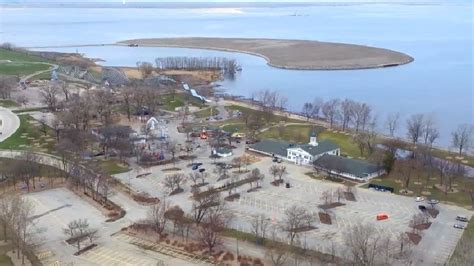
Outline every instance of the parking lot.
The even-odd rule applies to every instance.
[[[111,197],[126,209],[130,210],[126,217],[112,223],[105,223],[106,217],[98,210],[66,188],[57,188],[40,192],[25,195],[34,205],[35,210],[34,219],[33,241],[41,244],[35,248],[35,253],[43,265],[156,265],[161,262],[165,265],[190,265],[189,261],[179,257],[173,257],[173,254],[162,253],[145,250],[130,242],[130,237],[118,233],[122,227],[127,227],[133,220],[143,218],[147,208],[142,206],[138,209],[138,204],[121,195],[115,195]],[[65,242],[68,237],[62,232],[69,222],[76,219],[87,219],[91,228],[98,229],[97,247],[78,256],[72,256],[78,250]]]
[[[269,183],[272,179],[268,170],[273,163],[270,158],[262,158],[261,161],[249,166],[249,170],[258,167],[266,177],[260,190],[250,193],[246,192],[250,187],[245,185],[239,188],[240,199],[228,204],[235,216],[231,226],[236,229],[249,232],[251,228],[250,224],[255,214],[265,214],[272,222],[276,226],[281,223],[284,217],[284,211],[292,205],[304,206],[312,213],[317,221],[317,229],[306,232],[304,236],[307,247],[325,252],[329,252],[333,244],[341,251],[344,247],[344,235],[351,226],[359,222],[372,225],[379,232],[386,235],[395,241],[401,233],[410,231],[408,225],[413,215],[419,213],[418,205],[423,203],[416,202],[414,198],[395,195],[388,192],[381,192],[369,189],[355,188],[356,202],[341,200],[346,205],[328,210],[333,220],[333,225],[320,224],[317,214],[319,210],[318,205],[323,204],[321,197],[322,193],[327,190],[334,191],[343,185],[328,181],[324,181],[312,179],[304,174],[312,169],[284,162],[280,165],[285,165],[289,174],[283,178],[290,183],[291,189],[284,186],[276,187]],[[436,207],[440,210],[440,214],[437,218],[432,220],[433,224],[431,228],[423,232],[423,241],[413,249],[420,261],[438,263],[445,261],[454,249],[456,244],[463,230],[453,229],[454,219],[459,213],[468,213],[464,209],[439,203]],[[130,182],[133,188],[157,197],[162,197],[166,195],[163,179],[169,173],[161,171],[169,166],[161,166],[147,169],[151,174],[142,178],[135,178],[136,173],[117,175],[124,182]],[[185,187],[185,192],[167,198],[174,204],[179,204],[186,212],[191,210],[190,188],[188,183]],[[209,172],[215,167],[211,160],[205,155],[198,159]],[[176,167],[181,168],[181,173],[187,174],[193,172],[186,162],[179,162]],[[376,216],[380,213],[387,213],[390,219],[383,221],[377,221]],[[286,241],[286,234],[277,229],[276,240]],[[215,175],[207,181],[212,185],[216,179]],[[220,161],[230,161],[229,157]],[[437,240],[436,244],[430,244],[433,240]],[[442,241],[438,240],[439,236],[443,236]]]

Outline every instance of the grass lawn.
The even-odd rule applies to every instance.
[[[206,118],[211,116],[211,108],[209,107],[193,113],[193,115],[197,117],[198,118]],[[212,108],[212,115],[214,116],[219,114],[219,112],[216,108]]]
[[[45,107],[37,107],[35,108],[25,108],[13,110],[13,113],[21,114],[22,113],[29,112],[33,112],[46,110],[49,108]]]
[[[12,51],[0,48],[0,60],[9,60],[12,62],[0,63],[0,74],[15,75],[25,75],[33,73],[37,71],[47,70],[50,66],[46,64],[33,64],[33,62],[40,63],[46,63],[51,62],[40,57],[20,52]]]
[[[237,105],[231,105],[225,107],[230,111],[240,111],[243,115],[248,114],[258,117],[262,118],[263,122],[264,121],[266,126],[270,125],[271,124],[276,124],[280,122],[281,121],[292,123],[304,123],[304,121],[294,119],[290,119],[284,116],[272,115],[272,116],[269,120],[268,119],[269,123],[263,120],[263,117],[265,117],[265,112]]]
[[[182,107],[187,102],[192,105],[201,108],[207,106],[198,99],[189,94],[185,93],[176,93],[174,96],[169,94],[163,95],[162,101],[163,99],[164,108],[169,111],[174,111],[178,107]]]
[[[245,131],[245,124],[243,123],[235,123],[231,124],[226,124],[220,128],[223,130],[230,133],[237,133],[235,132],[244,133]]]
[[[270,247],[278,245],[285,249],[290,250],[294,253],[299,254],[304,254],[306,258],[311,257],[318,259],[321,262],[337,262],[338,258],[334,258],[336,261],[332,261],[332,256],[318,251],[308,250],[304,250],[298,247],[292,247],[286,243],[278,242],[268,239],[264,239],[266,240],[262,243],[259,244],[263,247]],[[234,229],[226,228],[222,233],[223,236],[232,238],[257,244],[257,238],[253,234],[239,231]]]
[[[437,199],[441,201],[454,204],[459,206],[468,208],[472,205],[468,195],[464,192],[461,191],[453,193],[445,193],[434,187],[435,184],[439,184],[439,180],[429,180],[428,184],[429,185],[425,186],[426,182],[426,178],[421,178],[419,181],[416,177],[411,179],[407,189],[414,192],[414,193],[406,196],[416,197],[415,196],[421,195],[420,191],[427,191],[431,194],[424,197]],[[403,188],[403,184],[395,180],[400,179],[397,174],[393,172],[386,176],[372,180],[370,183],[382,185],[387,186],[394,188],[394,194],[400,194],[399,191]],[[453,184],[457,184],[457,188],[461,189],[463,188],[474,187],[474,180],[466,178],[454,179]],[[366,184],[361,187],[367,188],[369,184]],[[421,182],[421,184],[415,184],[415,182]]]
[[[51,71],[46,71],[48,72],[44,72],[33,76],[28,80],[51,80],[51,75],[52,75]]]
[[[3,100],[4,99],[0,100],[0,106],[3,107],[9,108],[12,107],[18,107],[19,105],[19,104],[12,100],[7,100],[9,99]]]
[[[12,249],[11,245],[6,245],[8,246],[0,246],[0,265],[5,266],[13,266],[11,259],[5,254]]]
[[[468,225],[456,247],[447,265],[471,265],[474,260],[474,251],[473,253],[474,245],[474,222],[472,218]]]
[[[12,249],[11,245],[5,245],[7,246],[0,245],[0,265],[5,266],[13,266],[11,259],[5,254]],[[0,227],[0,241],[4,242],[4,237],[3,227]]]
[[[23,61],[21,62],[51,62],[46,59],[36,56],[27,54],[27,53],[13,51],[1,48],[0,49],[0,60]]]
[[[301,144],[308,142],[309,136],[312,130],[316,130],[319,140],[330,140],[337,144],[341,149],[341,154],[356,158],[360,157],[360,152],[356,144],[352,141],[352,137],[343,133],[333,132],[319,126],[307,125],[290,125],[286,127],[280,132],[278,125],[260,134],[259,137],[262,139],[268,138],[273,139],[278,139]]]
[[[9,75],[26,75],[34,73],[34,72],[46,70],[50,68],[50,65],[44,64],[36,64],[25,62],[13,62],[11,63],[0,63],[0,74]]]
[[[51,129],[48,128],[46,137],[40,130],[40,126],[35,125],[32,123],[36,120],[28,115],[19,115],[20,121],[20,126],[14,134],[4,141],[0,143],[0,149],[14,149],[23,150],[28,149],[38,151],[51,152],[54,148],[55,142],[54,138],[54,134]]]
[[[127,172],[131,169],[127,166],[129,165],[125,165],[118,160],[116,159],[109,159],[107,160],[102,160],[98,162],[100,168],[108,174],[111,175],[117,174],[125,172]]]

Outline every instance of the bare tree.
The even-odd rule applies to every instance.
[[[198,232],[199,238],[202,243],[207,246],[209,252],[212,252],[213,248],[221,243],[220,232],[226,228],[232,217],[229,211],[226,207],[223,202],[216,206],[217,207],[210,208],[208,212],[205,216],[200,225]]]
[[[208,190],[201,192],[199,188],[196,187],[193,192],[193,198],[192,211],[193,219],[196,224],[200,224],[205,215],[207,214],[210,209],[220,204],[220,197],[219,192],[217,192],[213,189],[209,188]]]
[[[142,78],[146,78],[152,74],[153,70],[153,64],[148,62],[137,62],[137,67],[140,72],[142,76]]]
[[[201,173],[194,171],[196,172],[193,172],[189,174],[188,175],[188,179],[193,182],[194,185],[197,185],[198,180],[202,179],[201,178]]]
[[[41,118],[37,121],[39,122],[41,126],[40,129],[44,136],[46,136],[48,131],[48,126],[46,116],[43,114]]]
[[[317,98],[314,99],[312,104],[313,108],[312,113],[312,117],[317,118],[319,117],[321,108],[324,104],[324,102],[322,98],[317,97]]]
[[[345,236],[345,242],[348,249],[349,259],[352,265],[369,266],[376,265],[387,262],[389,254],[387,250],[390,250],[389,243],[383,240],[390,238],[376,231],[372,225],[359,223],[352,226]]]
[[[307,118],[308,121],[312,116],[313,111],[313,107],[312,103],[308,102],[307,102],[305,103],[304,104],[302,110],[303,115]]]
[[[468,150],[472,143],[472,138],[474,131],[474,126],[470,124],[463,124],[458,126],[457,130],[452,133],[452,143],[454,147],[458,149],[459,153],[459,156],[462,156],[463,151]]]
[[[45,103],[50,111],[53,112],[57,110],[58,100],[57,96],[58,98],[59,89],[55,86],[46,86],[48,87],[43,87],[40,89],[40,93],[43,99],[42,99],[44,104]]]
[[[266,235],[269,225],[269,220],[264,214],[254,215],[251,222],[252,232],[256,239],[259,244],[262,244],[266,237]]]
[[[288,251],[288,248],[285,247],[281,244],[275,244],[273,245],[267,249],[266,255],[271,261],[274,266],[284,266],[290,254]]]
[[[275,180],[278,175],[279,171],[279,166],[275,164],[273,164],[269,169],[269,173],[272,175],[274,180]]]
[[[184,175],[179,173],[177,173],[175,174],[169,175],[165,177],[164,182],[165,187],[169,189],[171,194],[178,193],[182,191],[182,190],[181,186],[185,183],[186,179]]]
[[[345,99],[345,100],[341,102],[342,123],[342,129],[344,132],[353,118],[355,110],[354,106],[357,104],[353,101],[348,99]]]
[[[424,131],[424,115],[422,114],[413,114],[407,121],[407,134],[409,138],[412,142],[414,144],[418,143],[419,139],[423,135]]]
[[[166,202],[166,198],[164,198],[161,202],[152,206],[149,210],[147,215],[147,219],[148,223],[152,226],[153,230],[161,236],[161,235],[165,228],[167,220],[165,216],[165,214],[169,209],[169,203]]]
[[[394,137],[395,131],[397,130],[398,126],[399,119],[400,115],[399,113],[390,113],[387,117],[387,119],[386,124],[389,131],[390,136],[393,137]]]
[[[419,226],[422,225],[423,225],[429,222],[429,216],[423,213],[419,213],[413,215],[411,220],[409,221],[409,225],[412,229],[414,233],[419,233],[420,231]]]
[[[325,117],[329,122],[330,123],[330,127],[332,128],[339,114],[339,107],[340,103],[339,100],[335,99],[333,99],[329,101],[324,103],[324,104],[322,107],[322,112]]]
[[[81,249],[81,243],[92,234],[95,236],[97,232],[96,230],[90,228],[87,219],[78,219],[72,221],[68,223],[67,227],[63,229],[64,234],[68,236],[69,236],[69,238],[68,242],[75,244],[79,252]],[[89,239],[93,241],[93,237]]]
[[[282,228],[288,235],[290,241],[290,245],[293,245],[295,240],[303,227],[311,226],[311,224],[314,220],[313,216],[303,207],[301,207],[294,205],[293,206],[285,210],[285,214],[284,219],[282,224]]]
[[[19,79],[17,76],[9,75],[0,75],[0,98],[4,99],[8,99],[11,97],[11,93],[16,86],[17,86]]]

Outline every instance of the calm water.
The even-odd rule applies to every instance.
[[[248,96],[259,89],[276,89],[290,98],[289,109],[300,110],[303,103],[317,96],[327,99],[335,97],[355,99],[369,103],[375,110],[381,123],[389,112],[400,112],[404,119],[411,113],[429,113],[434,115],[441,130],[441,138],[438,144],[446,146],[450,143],[450,131],[460,123],[474,123],[473,66],[472,50],[473,44],[473,5],[470,1],[437,1],[432,4],[408,5],[404,4],[324,5],[308,7],[266,8],[251,8],[216,10],[208,9],[43,9],[0,9],[0,40],[27,47],[109,43],[134,38],[189,36],[251,37],[309,39],[372,45],[392,49],[406,53],[415,58],[415,62],[404,66],[382,69],[347,71],[304,71],[284,70],[268,67],[263,59],[247,55],[187,49],[115,47],[111,46],[99,47],[57,48],[52,50],[78,52],[105,60],[104,65],[120,65],[135,66],[135,61],[152,61],[155,57],[184,55],[203,56],[225,56],[238,59],[244,70],[234,81],[222,81],[223,87],[231,93]],[[398,134],[404,137],[404,128]]]

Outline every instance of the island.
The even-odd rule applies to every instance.
[[[396,66],[412,62],[414,59],[410,56],[403,53],[386,49],[360,45],[339,43],[323,42],[308,40],[261,39],[239,38],[215,38],[188,37],[184,38],[164,38],[138,39],[122,41],[117,43],[119,45],[157,47],[171,47],[205,49],[244,53],[262,57],[267,61],[268,65],[279,68],[301,70],[342,70],[376,68]]]

